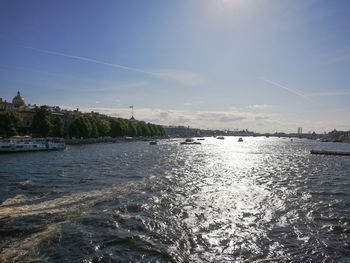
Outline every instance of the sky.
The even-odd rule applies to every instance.
[[[302,127],[304,132],[328,132],[332,130],[350,130],[350,1],[344,0],[331,1],[319,0],[178,0],[171,1],[157,0],[83,0],[30,0],[2,0],[0,4],[0,97],[9,101],[20,91],[27,104],[59,106],[68,109],[78,108],[82,111],[96,111],[112,116],[130,118],[133,104],[135,119],[166,125],[181,125],[206,129],[247,129],[257,132],[297,132],[297,127]]]

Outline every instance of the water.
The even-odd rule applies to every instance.
[[[235,137],[227,137],[224,141],[209,137],[199,145],[179,145],[180,140],[163,140],[158,145],[152,146],[145,142],[69,146],[65,151],[0,154],[0,262],[238,262],[350,262],[350,156],[326,156],[309,154],[310,149],[350,150],[349,144],[323,143],[308,140],[248,137],[240,144]]]

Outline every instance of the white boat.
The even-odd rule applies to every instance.
[[[37,151],[56,150],[65,149],[66,146],[64,140],[60,138],[55,139],[33,138],[27,138],[23,137],[25,138],[16,138],[4,139],[0,140],[0,152],[20,152],[33,151]]]

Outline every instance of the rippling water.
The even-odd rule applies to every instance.
[[[209,137],[199,145],[179,145],[180,140],[164,140],[154,146],[141,142],[71,146],[64,151],[9,154],[0,154],[0,262],[194,262],[350,262],[350,156],[326,156],[309,154],[310,149],[350,150],[350,145],[293,139],[261,138],[245,138],[243,143],[237,142],[237,137],[227,137],[224,141]]]

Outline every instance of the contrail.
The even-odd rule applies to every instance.
[[[117,64],[114,64],[94,59],[86,57],[77,56],[59,52],[51,51],[48,50],[25,46],[21,46],[21,47],[39,52],[53,55],[66,57],[82,61],[108,66],[125,70],[133,71],[148,74],[153,76],[157,76],[158,74],[154,72],[142,70],[137,68],[130,67]]]
[[[325,92],[313,93],[309,94],[309,96],[346,96],[350,95],[350,91],[333,91],[329,92]]]
[[[182,84],[187,86],[191,86],[198,85],[198,83],[202,81],[202,78],[198,75],[194,73],[187,71],[169,69],[167,70],[145,70],[137,68],[125,66],[119,64],[115,64],[91,58],[78,56],[59,52],[42,49],[26,46],[19,46],[19,47],[31,50],[42,53],[58,56],[65,57],[81,61],[98,64],[130,71],[138,72],[152,76],[157,78],[176,81]]]
[[[289,92],[294,94],[305,99],[310,102],[314,104],[315,102],[313,101],[305,95],[299,91],[292,89],[281,84],[264,78],[260,78],[264,81],[278,87],[288,91]]]

